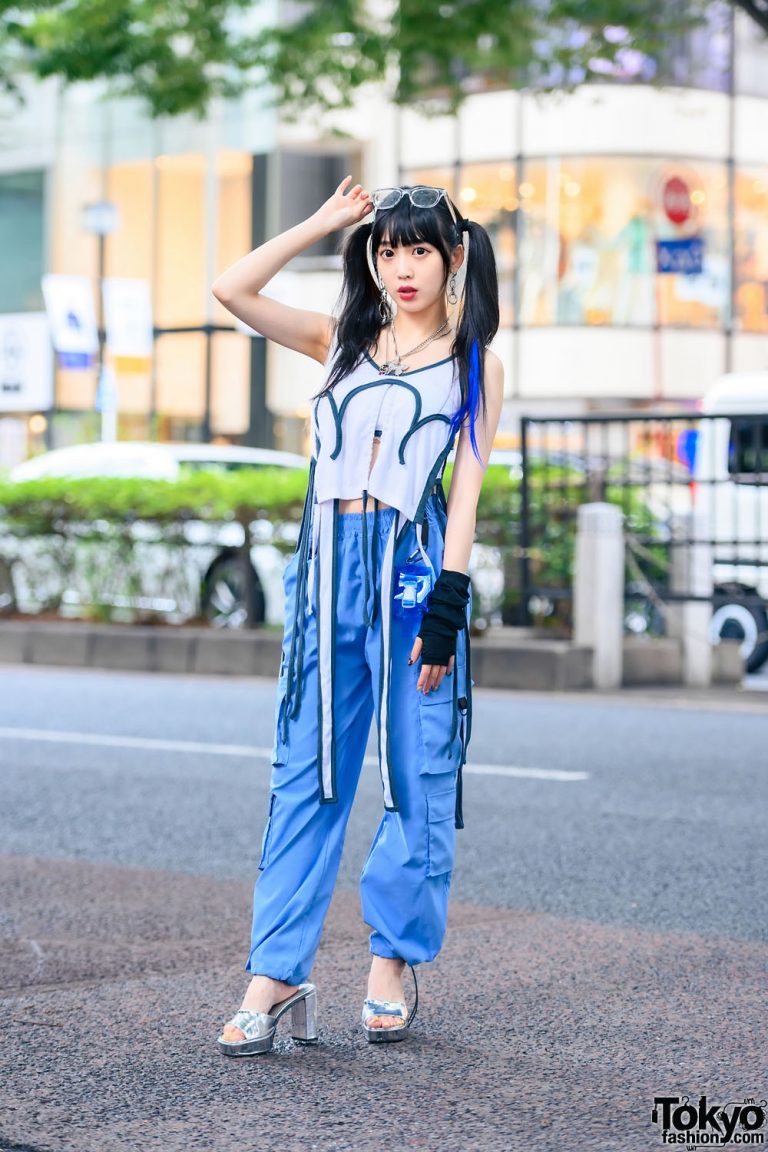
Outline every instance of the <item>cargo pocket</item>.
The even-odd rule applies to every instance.
[[[423,753],[420,771],[427,812],[427,876],[433,877],[452,872],[454,855],[456,787],[461,751],[461,743],[458,725],[453,736],[453,672],[451,676],[446,675],[438,688],[426,696],[419,694],[419,717]]]
[[[452,732],[454,727],[453,704],[453,678],[456,674],[455,669],[451,676],[446,675],[438,689],[425,696],[419,692],[419,718],[424,756],[420,770],[420,774],[430,774],[456,772],[459,763],[460,743],[458,732],[458,723],[452,739]]]
[[[455,812],[455,787],[427,793],[428,835],[427,877],[435,877],[452,871],[454,856],[455,832],[454,818]]]
[[[277,692],[277,702],[275,712],[275,723],[274,738],[271,761],[273,766],[286,764],[289,747],[289,742],[287,733],[284,739],[283,734],[283,728],[286,717],[287,699],[287,673],[279,677]]]
[[[275,794],[271,792],[270,797],[267,820],[262,838],[259,864],[258,867],[261,871],[266,867],[268,860],[271,837],[272,823]]]

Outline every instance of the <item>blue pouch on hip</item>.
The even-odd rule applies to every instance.
[[[409,560],[404,566],[395,569],[394,578],[393,616],[405,619],[419,619],[429,607],[429,594],[432,589],[432,573],[424,563]]]

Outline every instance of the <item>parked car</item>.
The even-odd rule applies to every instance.
[[[186,443],[121,442],[78,445],[54,450],[32,458],[16,466],[10,473],[11,481],[24,481],[56,476],[83,478],[94,476],[133,477],[176,480],[183,469],[230,471],[263,466],[297,468],[307,468],[307,460],[300,455],[272,450],[221,445]]]
[[[296,525],[273,525],[265,520],[251,524],[253,579],[248,582],[239,552],[244,542],[240,524],[219,525],[193,520],[183,525],[184,546],[170,548],[154,525],[138,523],[132,528],[133,546],[141,579],[141,590],[130,592],[113,580],[101,595],[117,617],[134,618],[136,613],[157,614],[177,623],[201,615],[217,628],[241,628],[246,621],[248,594],[254,622],[281,625],[284,611],[282,576],[287,550],[276,546],[276,532],[282,536],[284,544],[296,538]],[[184,470],[231,470],[258,467],[307,468],[307,460],[300,455],[263,449],[184,443],[170,444],[121,442],[80,445],[52,451],[20,464],[9,473],[12,483],[51,477],[134,477],[175,481]],[[50,545],[43,539],[13,541],[2,541],[6,564],[0,587],[6,606],[34,612],[39,606],[39,584],[56,580],[55,566],[50,563]],[[97,543],[83,545],[68,588],[62,590],[62,611],[75,616],[90,602],[85,574],[98,560],[94,553],[107,546]]]

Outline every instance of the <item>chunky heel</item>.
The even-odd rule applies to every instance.
[[[248,1056],[267,1053],[272,1050],[277,1026],[281,1017],[290,1010],[291,1014],[292,1036],[299,1043],[317,1043],[317,999],[315,986],[308,983],[302,985],[287,999],[273,1006],[270,1013],[253,1012],[241,1009],[229,1023],[241,1031],[246,1039],[239,1041],[226,1041],[221,1035],[217,1042],[221,1053],[230,1056]]]
[[[317,1013],[317,995],[315,989],[307,994],[304,998],[293,1005],[291,1009],[291,1031],[292,1037],[296,1042],[304,1044],[313,1044],[318,1042]]]

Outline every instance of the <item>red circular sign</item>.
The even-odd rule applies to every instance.
[[[679,177],[671,177],[665,182],[663,190],[663,205],[665,213],[670,221],[676,225],[681,225],[689,219],[692,209],[689,187],[684,180]]]

